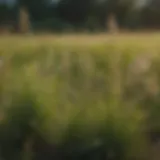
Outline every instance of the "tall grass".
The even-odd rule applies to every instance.
[[[55,45],[50,44],[41,46],[37,45],[20,46],[11,50],[6,49],[7,53],[1,53],[3,64],[0,68],[0,107],[1,111],[0,132],[0,156],[6,160],[15,159],[93,159],[97,160],[106,159],[121,160],[147,159],[149,151],[148,144],[149,136],[145,133],[152,132],[157,133],[160,131],[159,106],[159,63],[160,59],[158,54],[160,50],[158,50],[153,54],[147,54],[145,50],[138,48],[131,49],[129,45],[122,48],[110,45],[85,46],[81,47],[74,45],[62,45],[54,43]]]

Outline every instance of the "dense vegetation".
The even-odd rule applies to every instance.
[[[160,50],[159,43],[160,39],[157,35],[137,37],[131,36],[108,37],[102,36],[85,37],[79,36],[76,41],[75,36],[63,37],[46,37],[17,37],[7,38],[3,37],[0,41],[0,114],[0,155],[3,160],[33,159],[37,160],[42,159],[70,159],[85,159],[104,160],[102,159],[118,160],[153,159],[152,147],[157,142],[160,135],[160,103],[159,99],[160,89],[160,58],[159,54]]]
[[[4,2],[0,4],[0,22],[1,26],[6,25],[12,26],[17,29],[19,25],[19,20],[21,13],[21,9],[25,8],[26,12],[28,15],[30,23],[30,28],[35,31],[36,30],[61,31],[66,31],[70,30],[74,31],[76,30],[103,31],[108,29],[107,23],[105,23],[109,21],[111,15],[113,15],[117,26],[121,29],[132,29],[151,28],[155,29],[160,27],[160,13],[159,9],[160,5],[159,0],[107,0],[52,0],[52,4],[49,0],[16,0],[13,6],[8,6],[6,1],[4,0]]]

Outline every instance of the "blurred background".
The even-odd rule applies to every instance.
[[[0,160],[160,160],[160,31],[160,0],[0,0]]]
[[[86,31],[93,32],[106,31],[110,29],[110,23],[112,23],[112,29],[128,30],[157,30],[160,26],[160,10],[159,12],[160,4],[160,0],[0,0],[0,24],[1,30],[12,32],[19,32],[24,30],[33,31],[49,31],[60,32],[67,31],[65,32],[76,31]],[[24,26],[25,22],[27,24]]]

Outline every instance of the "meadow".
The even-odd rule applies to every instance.
[[[77,160],[101,160],[105,159],[112,160],[156,160],[160,159],[159,151],[160,125],[160,33],[133,33],[129,34],[121,34],[109,35],[103,34],[99,35],[84,34],[74,35],[26,35],[4,36],[0,37],[0,158],[7,160],[19,160],[23,159],[28,160],[52,160],[50,159],[63,160],[70,159]]]

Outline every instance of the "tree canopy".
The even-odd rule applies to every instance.
[[[12,19],[13,21],[13,16],[7,16],[12,14],[12,11],[19,13],[20,8],[25,8],[28,12],[30,19],[31,23],[33,24],[41,22],[41,24],[47,24],[53,27],[57,23],[61,22],[68,23],[74,26],[85,27],[87,23],[90,26],[95,26],[101,29],[106,29],[106,22],[109,19],[110,15],[114,15],[115,19],[120,27],[129,27],[133,26],[140,27],[138,26],[151,27],[160,27],[160,0],[151,0],[149,1],[145,0],[141,1],[137,0],[17,0],[14,6],[14,9],[8,8],[1,4],[0,5],[0,11],[1,15],[6,15],[1,17],[4,19]],[[7,0],[2,1],[5,2],[7,2]],[[59,21],[55,21],[56,18]]]

